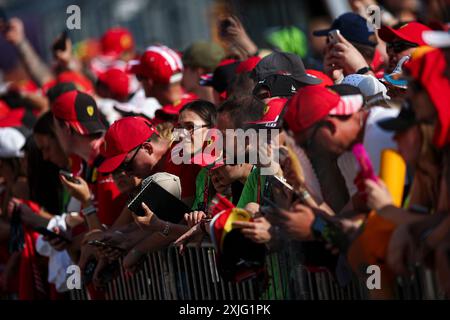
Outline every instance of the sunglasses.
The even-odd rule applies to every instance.
[[[116,172],[130,172],[132,169],[132,164],[140,149],[142,148],[143,144],[142,144],[138,146],[130,159],[123,161],[121,165],[117,168]]]
[[[395,53],[399,53],[404,51],[408,49],[414,48],[418,46],[417,44],[412,43],[405,41],[394,41],[396,42],[387,43],[387,47],[388,51],[390,49],[394,51]]]

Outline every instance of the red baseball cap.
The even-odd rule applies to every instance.
[[[237,66],[236,71],[237,74],[244,73],[248,73],[252,71],[261,60],[262,59],[258,56],[253,56],[243,61]]]
[[[426,31],[432,30],[430,28],[423,24],[416,22],[409,22],[396,29],[386,26],[382,26],[379,32],[379,37],[384,41],[389,43],[394,41],[394,40],[398,39],[410,42],[419,45],[426,45],[423,39],[422,34],[425,30]]]
[[[276,98],[269,100],[265,107],[263,116],[260,120],[246,123],[246,127],[261,128],[280,128],[283,117],[283,112],[285,111],[285,107],[288,100],[287,98]]]
[[[325,86],[330,86],[334,85],[334,83],[330,77],[324,73],[320,71],[312,69],[306,69],[306,73],[311,76],[315,77],[323,81],[317,85],[327,87]]]
[[[363,98],[361,94],[347,94],[341,97],[335,88],[342,86],[346,88],[351,87],[356,90],[358,89],[351,86],[345,85],[334,86],[333,89],[315,85],[317,86],[307,86],[300,88],[294,96],[289,100],[284,118],[291,130],[296,133],[304,132],[305,131],[328,115],[350,115],[360,110],[363,104]]]
[[[42,89],[43,89],[44,93],[48,93],[48,90],[60,83],[73,83],[78,90],[90,94],[94,94],[94,87],[89,79],[80,73],[73,71],[64,71],[57,75],[56,79],[50,81],[43,85]]]
[[[183,98],[179,100],[172,104],[166,105],[165,104],[162,108],[155,111],[155,116],[157,117],[162,115],[160,114],[172,115],[176,116],[179,115],[181,109],[187,104],[199,98],[194,95],[188,94],[181,97]]]
[[[438,115],[438,121],[435,127],[433,142],[439,149],[450,143],[450,101],[448,94],[450,91],[450,80],[446,77],[445,72],[447,68],[447,62],[444,54],[440,49],[424,50],[420,50],[423,46],[415,51],[410,62],[405,68],[412,78],[419,82],[426,90]]]
[[[128,67],[129,72],[136,74],[136,75],[150,78],[154,81],[159,83],[166,84],[178,82],[182,79],[183,66],[181,58],[179,54],[166,46],[159,45],[157,46],[149,46],[139,60],[133,60],[129,62]]]
[[[121,100],[127,98],[130,93],[130,82],[129,75],[125,72],[119,69],[115,68],[111,68],[104,72],[99,75],[98,81],[104,84],[109,90],[114,98]]]
[[[125,159],[128,153],[146,141],[155,134],[159,135],[157,130],[149,120],[141,117],[125,117],[113,123],[105,134],[104,141],[101,148],[101,154],[106,158],[99,167],[99,172],[109,173],[115,171]]]
[[[10,109],[7,113],[0,116],[0,126],[1,128],[6,127],[19,127],[24,126],[24,120],[26,112],[25,108],[21,107],[22,108],[18,108]]]
[[[123,52],[131,50],[134,48],[134,40],[132,34],[125,28],[119,27],[115,27],[107,30],[101,39],[101,50],[104,55],[112,56],[116,57],[122,54]]]
[[[2,118],[7,115],[10,111],[10,107],[2,100],[0,100],[0,118]]]
[[[77,90],[72,90],[59,95],[54,101],[51,107],[51,110],[56,119],[67,121],[75,131],[82,135],[87,135],[105,131],[106,127],[101,120],[100,115],[95,100],[89,95]]]

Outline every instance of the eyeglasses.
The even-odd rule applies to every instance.
[[[408,49],[410,49],[418,46],[419,45],[410,42],[404,41],[396,41],[388,43],[387,44],[387,50],[392,49],[395,53],[399,53]]]
[[[116,171],[117,172],[128,172],[132,170],[132,164],[139,151],[143,145],[144,144],[142,144],[138,146],[130,159],[123,161]]]
[[[191,135],[193,134],[195,130],[202,128],[208,127],[210,126],[206,124],[202,125],[198,125],[191,123],[188,123],[184,124],[177,124],[179,125],[175,128],[179,130],[181,130],[179,129],[185,130]]]

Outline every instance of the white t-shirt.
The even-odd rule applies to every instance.
[[[363,144],[368,154],[373,166],[375,172],[379,174],[380,168],[381,152],[385,149],[392,149],[397,150],[397,145],[393,138],[393,132],[384,130],[378,126],[377,122],[383,119],[397,117],[399,110],[380,107],[374,107],[370,109],[370,111],[365,126],[365,131],[363,140]],[[358,164],[352,152],[351,151],[347,151],[338,158],[337,162],[341,172],[346,182],[346,185],[350,196],[353,196],[357,191],[354,181],[359,171]]]

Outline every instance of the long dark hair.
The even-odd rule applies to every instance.
[[[26,140],[25,149],[27,160],[27,170],[28,182],[30,193],[30,199],[42,206],[50,213],[55,214],[61,214],[64,209],[64,201],[63,197],[64,190],[59,177],[59,169],[57,165],[49,161],[44,160],[41,152],[36,145],[33,135]],[[52,113],[48,111],[41,116],[36,122],[33,128],[34,134],[39,134],[48,136],[56,140]]]
[[[215,127],[216,123],[217,115],[217,110],[214,104],[208,101],[202,100],[196,100],[185,105],[180,111],[181,114],[184,111],[191,111],[197,114],[205,123],[209,128]]]
[[[49,161],[44,160],[41,152],[37,146],[33,136],[29,136],[24,147],[26,158],[28,183],[30,199],[46,209],[50,214],[57,215],[62,213],[64,209],[63,198],[63,187],[59,179],[59,169],[56,165]]]

